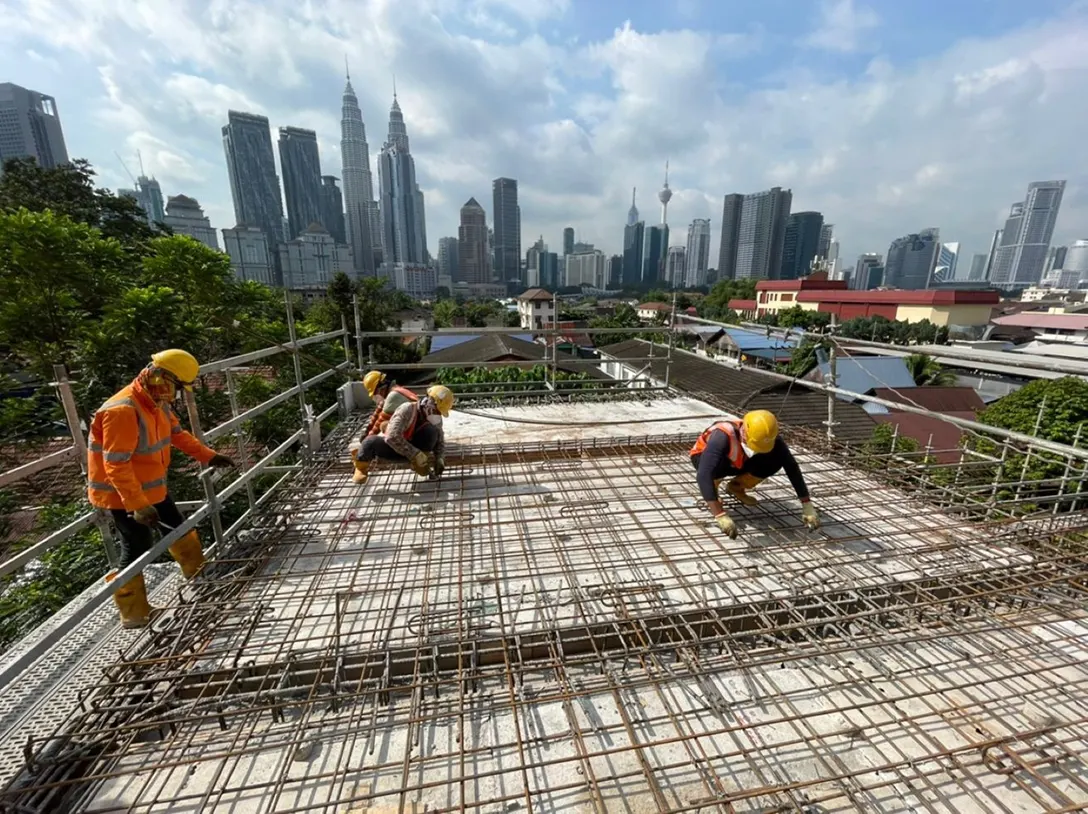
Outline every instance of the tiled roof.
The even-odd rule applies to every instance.
[[[947,387],[924,386],[894,389],[876,388],[873,393],[876,397],[897,402],[911,404],[931,411],[945,413],[973,413],[984,409],[985,404],[974,389],[970,387]]]
[[[636,310],[646,310],[667,311],[671,311],[672,307],[668,304],[657,302],[640,303],[636,308]]]
[[[992,320],[993,324],[1005,327],[1014,327],[1034,329],[1067,330],[1081,331],[1088,330],[1088,314],[1059,314],[1027,312],[1017,314],[997,317]]]
[[[523,361],[544,363],[550,360],[551,351],[543,345],[538,343],[500,334],[488,334],[429,354],[422,359],[422,363],[461,363],[468,369],[474,365],[497,360],[511,356]],[[559,351],[557,355],[557,368],[567,372],[584,372],[592,378],[601,379],[609,378],[594,366],[586,364],[568,364],[575,359],[569,354]]]
[[[738,413],[753,409],[768,409],[775,413],[783,425],[826,431],[827,396],[799,385],[794,386],[750,368],[735,369],[674,348],[669,378],[669,384],[723,410]],[[836,403],[836,438],[851,443],[863,443],[869,439],[875,426],[873,419],[856,404]],[[649,357],[652,344],[638,338],[600,348],[602,354],[620,359]],[[649,363],[650,371],[656,379],[665,380],[665,346],[655,345],[652,354],[661,354],[662,360]],[[646,363],[634,363],[641,369]]]
[[[527,290],[517,297],[518,301],[553,300],[553,295],[549,292],[540,288],[534,288]]]

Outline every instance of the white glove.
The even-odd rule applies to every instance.
[[[817,530],[820,526],[820,521],[819,516],[813,504],[809,501],[805,501],[802,505],[803,506],[802,519],[807,528],[812,531]]]
[[[723,512],[715,517],[715,521],[721,531],[727,535],[732,539],[736,539],[737,535],[737,528],[735,522],[728,514]]]

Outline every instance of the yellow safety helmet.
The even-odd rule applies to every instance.
[[[443,385],[434,385],[427,390],[427,396],[432,399],[443,417],[448,417],[455,401],[454,395],[450,389]]]
[[[378,389],[386,380],[385,374],[380,371],[372,370],[367,373],[363,378],[363,383],[370,397],[373,398]]]
[[[179,349],[167,349],[153,354],[151,358],[152,366],[170,375],[183,389],[190,391],[199,373],[200,365],[196,358],[187,351]]]
[[[755,453],[769,453],[773,448],[779,432],[778,423],[774,414],[766,410],[754,410],[745,414],[743,418],[743,424],[745,432],[745,442]]]

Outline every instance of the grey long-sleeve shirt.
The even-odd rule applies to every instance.
[[[419,409],[418,402],[407,402],[397,408],[390,419],[384,435],[386,442],[394,451],[410,460],[419,454],[420,450],[414,446],[406,435],[412,427]],[[436,427],[438,434],[438,441],[432,453],[438,458],[444,457],[444,430],[440,423]],[[416,426],[428,419],[420,414]]]

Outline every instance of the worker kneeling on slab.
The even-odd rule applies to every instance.
[[[447,417],[454,403],[454,395],[447,386],[435,385],[428,389],[427,394],[417,401],[407,401],[395,409],[383,433],[367,437],[354,455],[354,483],[361,484],[368,480],[370,463],[376,458],[393,461],[406,461],[420,477],[441,475],[444,468],[444,441],[443,418]]]
[[[168,492],[166,478],[174,446],[202,463],[214,467],[234,467],[232,459],[217,453],[182,428],[171,406],[181,389],[190,390],[200,370],[197,360],[185,350],[171,349],[155,353],[150,364],[127,386],[104,403],[94,415],[90,429],[88,463],[88,496],[90,504],[110,511],[121,538],[121,571],[149,550],[153,540],[152,529],[174,529],[184,520]],[[137,575],[113,595],[124,628],[147,626],[151,614],[142,573]],[[191,530],[169,549],[187,579],[195,575],[205,562],[198,533]],[[118,572],[111,572],[105,579],[112,582]]]
[[[811,531],[819,527],[819,517],[812,503],[801,470],[785,442],[779,437],[777,419],[770,411],[756,410],[747,413],[742,419],[727,419],[716,423],[703,432],[690,451],[691,460],[697,471],[697,480],[701,494],[720,529],[732,538],[737,536],[737,525],[724,509],[718,494],[718,484],[724,477],[733,476],[726,486],[726,491],[744,505],[756,505],[759,500],[747,493],[767,478],[784,469],[802,504],[802,520]]]

